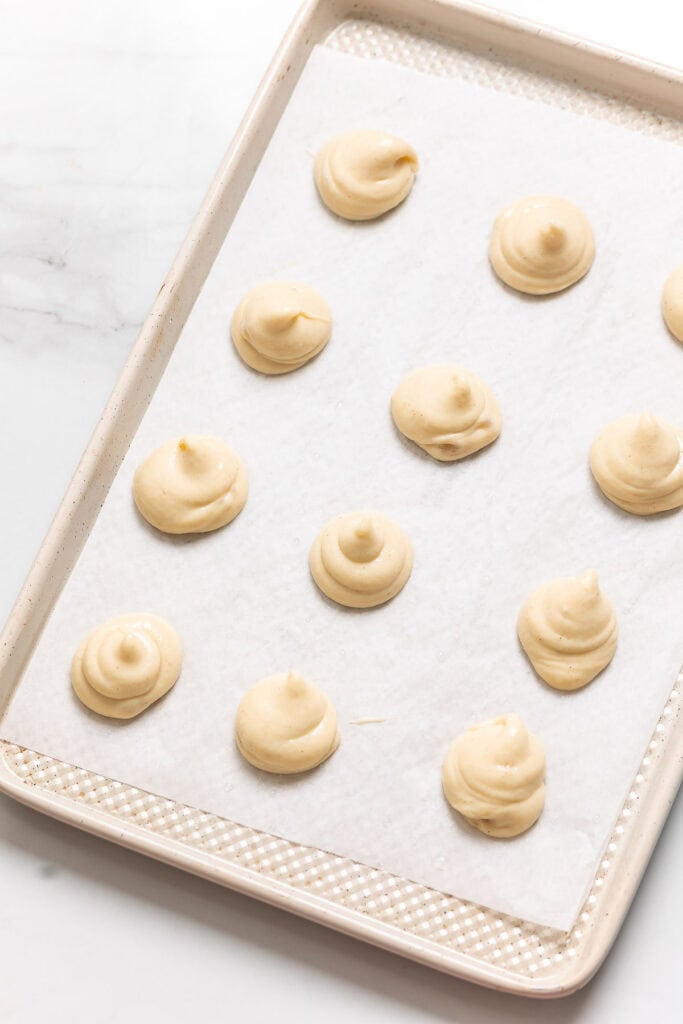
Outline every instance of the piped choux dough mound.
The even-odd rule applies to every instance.
[[[308,771],[319,765],[334,753],[340,742],[335,709],[327,696],[313,684],[294,672],[269,676],[250,688],[241,700],[237,712],[235,734],[238,749],[247,761],[257,768],[272,773],[291,774]]]
[[[541,586],[526,601],[518,615],[518,635],[523,648],[537,674],[553,688],[566,691],[580,688],[592,681],[611,661],[616,651],[618,630],[614,610],[610,600],[600,589],[596,571],[590,570],[576,577],[555,579]]]
[[[501,432],[501,413],[495,397],[487,385],[473,372],[454,365],[440,365],[418,369],[404,378],[391,399],[391,412],[396,426],[405,436],[419,445],[434,458],[441,461],[453,461],[461,459],[492,443]]]
[[[673,336],[679,341],[683,341],[683,264],[673,270],[665,282],[662,295],[662,312],[666,325]]]
[[[231,336],[237,352],[248,366],[264,374],[273,375],[286,374],[303,366],[321,351],[329,340],[332,328],[332,315],[326,302],[313,288],[297,282],[271,281],[258,284],[240,302],[233,315],[231,325]]]
[[[560,197],[540,195],[523,198],[503,210],[495,221],[489,249],[490,260],[495,272],[504,283],[521,292],[540,295],[558,292],[575,283],[587,273],[594,259],[595,249],[592,229],[583,212],[569,200]]]
[[[545,754],[541,742],[528,731],[518,714],[507,714],[470,728],[452,743],[443,762],[442,775],[443,790],[448,803],[473,826],[489,836],[505,838],[513,837],[529,829],[538,819],[544,806],[545,792]]]
[[[246,469],[238,455],[219,438],[201,435],[188,435],[182,438],[170,440],[154,451],[138,468],[134,476],[133,493],[138,510],[151,525],[163,532],[171,534],[204,533],[223,527],[232,521],[244,507],[247,498],[248,484]]]
[[[328,141],[320,150],[315,160],[314,173],[315,181],[322,200],[332,212],[346,219],[356,221],[373,219],[398,206],[410,192],[418,169],[418,158],[413,148],[404,140],[380,131],[360,130],[339,134]]]
[[[356,608],[370,608],[389,601],[402,589],[410,575],[412,567],[412,549],[409,539],[399,526],[381,513],[370,511],[359,511],[345,514],[329,522],[316,537],[310,552],[309,563],[312,576],[317,585],[326,596],[344,606]]]
[[[593,443],[590,456],[591,471],[601,490],[609,500],[629,513],[643,516],[678,508],[683,505],[683,430],[650,414],[628,416],[612,421],[598,436]]]
[[[110,718],[129,719],[139,714],[169,691],[179,676],[182,659],[182,647],[178,635],[170,625],[154,614],[142,613],[121,615],[108,621],[88,634],[74,655],[71,668],[71,678],[73,689],[83,704],[99,714]]]

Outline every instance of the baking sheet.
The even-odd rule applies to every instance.
[[[594,434],[612,417],[645,408],[679,421],[683,353],[659,321],[660,283],[682,256],[683,150],[672,144],[537,102],[317,48],[306,68],[83,553],[54,611],[1,729],[4,738],[234,820],[368,863],[525,919],[560,928],[571,926],[607,836],[683,658],[680,515],[632,518],[602,500],[589,475],[587,453]],[[450,812],[440,793],[440,761],[450,740],[468,725],[507,710],[518,711],[547,746],[547,808],[535,829],[513,841],[493,841],[471,830]],[[203,431],[225,436],[247,462],[251,485],[248,506],[228,529],[197,538],[164,538],[139,519],[130,496],[133,470],[147,452],[170,436]],[[181,633],[186,651],[182,677],[170,695],[136,720],[117,724],[88,713],[71,694],[67,671],[73,650],[90,627],[115,614],[144,608],[167,617]],[[542,580],[596,566],[616,607],[622,635],[611,667],[584,692],[556,694],[535,678],[516,642],[515,621],[520,603]],[[572,291],[546,299],[526,299],[503,288],[489,270],[485,251],[493,217],[507,201],[537,191],[565,194],[582,205],[595,227],[598,255],[589,277]],[[330,762],[304,778],[272,778],[249,768],[234,750],[231,728],[238,699],[252,681],[293,667],[325,688],[338,708],[343,744]],[[388,411],[389,396],[403,374],[424,363],[453,360],[477,371],[492,385],[503,410],[503,434],[494,446],[461,464],[437,464],[396,435]],[[397,600],[371,612],[344,611],[323,599],[307,575],[307,551],[319,527],[336,513],[373,506],[394,517],[410,535],[416,552],[413,576]],[[356,126],[376,126],[408,137],[422,158],[419,180],[407,203],[381,221],[347,225],[322,208],[312,184],[312,155],[330,134]],[[228,342],[229,315],[247,288],[270,276],[305,280],[323,293],[336,316],[332,341],[320,357],[293,375],[266,379],[244,368]],[[383,717],[382,723],[351,725],[362,717]]]

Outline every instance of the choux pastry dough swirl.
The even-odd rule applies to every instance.
[[[489,836],[508,838],[524,832],[536,822],[543,808],[545,796],[545,753],[539,740],[527,730],[521,718],[515,714],[507,714],[470,728],[452,743],[443,762],[442,779],[444,793],[449,804],[467,819],[470,824]]]
[[[239,456],[219,438],[201,435],[188,435],[182,438],[170,440],[154,451],[137,469],[134,476],[133,493],[138,510],[150,524],[161,531],[171,534],[201,533],[211,531],[227,525],[240,513],[247,499],[248,485],[246,469]]]
[[[283,281],[271,281],[258,284],[240,302],[233,315],[231,325],[231,336],[236,349],[244,362],[257,371],[270,375],[286,374],[303,366],[324,348],[330,338],[332,326],[332,315],[326,302],[315,290],[305,284]]]
[[[321,198],[331,211],[343,218],[356,221],[376,218],[400,204],[411,190],[418,167],[418,158],[413,148],[404,140],[380,131],[361,130],[342,133],[332,138],[321,148],[315,160],[314,177]]]
[[[509,286],[521,292],[540,295],[553,293],[567,288],[586,274],[594,260],[595,248],[591,226],[582,211],[567,199],[553,196],[531,196],[519,200],[503,210],[495,221],[489,249],[490,261],[498,277]]]
[[[626,416],[611,422],[598,436],[593,443],[590,456],[591,470],[600,488],[608,499],[626,511],[638,515],[647,515],[678,508],[683,505],[683,430],[650,414]]]
[[[473,372],[454,365],[441,365],[419,369],[405,377],[391,398],[391,412],[397,427],[406,437],[415,442],[433,457],[441,461],[454,461],[465,457],[492,443],[501,432],[501,415],[497,401],[488,386]]]
[[[672,335],[679,341],[683,341],[683,264],[672,271],[665,282],[662,295],[662,311],[665,322]]]
[[[72,660],[71,677],[73,689],[83,704],[99,714],[110,718],[129,719],[139,714],[169,691],[179,676],[182,658],[182,647],[178,635],[170,625],[156,615],[146,613],[142,614],[124,614],[108,621],[88,634],[77,650]]]
[[[340,740],[335,709],[327,696],[315,686],[296,673],[291,672],[267,677],[250,688],[240,702],[237,713],[235,733],[238,748],[247,761],[259,769],[273,773],[291,774],[310,770],[325,761],[338,747]]]
[[[599,587],[597,573],[592,569],[575,578],[560,578],[544,584],[530,596],[521,609],[518,618],[518,633],[521,644],[538,675],[551,686],[560,690],[575,690],[589,683],[610,663],[616,651],[618,628],[612,603]]]
[[[310,551],[309,564],[314,581],[325,595],[340,604],[356,608],[369,608],[384,603],[394,597],[404,587],[412,568],[412,547],[406,535],[397,524],[382,514],[372,511],[346,513],[329,522],[317,536]]]

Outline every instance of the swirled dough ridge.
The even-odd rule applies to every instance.
[[[613,421],[598,435],[591,448],[590,463],[592,472],[599,486],[607,498],[626,511],[638,515],[648,515],[678,508],[683,505],[683,431],[676,427],[650,414],[627,416]]]
[[[567,288],[586,274],[592,264],[595,252],[593,234],[589,223],[582,211],[567,199],[553,196],[531,196],[517,201],[502,211],[495,222],[489,249],[490,262],[499,278],[512,288],[528,294],[550,294]]]
[[[88,634],[77,650],[72,661],[71,678],[73,689],[81,701],[92,710],[106,717],[126,719],[136,716],[161,697],[175,684],[180,672],[182,657],[182,647],[178,636],[172,627],[156,615],[144,613],[122,615],[108,621]]]
[[[340,740],[335,709],[327,696],[315,686],[296,673],[292,672],[266,677],[249,689],[240,702],[237,713],[235,735],[238,748],[247,761],[259,769],[273,773],[291,774],[310,770],[323,762],[337,749]]]
[[[683,341],[683,264],[672,271],[665,282],[662,295],[662,312],[666,325],[674,337],[679,341]]]
[[[380,216],[400,204],[411,190],[418,167],[418,158],[413,148],[403,140],[380,131],[362,130],[339,134],[328,141],[320,150],[315,160],[314,175],[320,196],[329,209],[341,217],[351,220],[368,220]]]
[[[507,714],[470,728],[452,743],[443,762],[442,779],[444,793],[449,804],[467,819],[471,825],[490,836],[508,838],[524,832],[536,822],[543,808],[545,796],[545,754],[540,741],[528,731],[518,714]]]
[[[236,349],[244,362],[257,371],[270,375],[286,374],[303,366],[324,348],[330,338],[332,326],[332,315],[326,302],[315,290],[304,284],[285,281],[271,281],[258,284],[244,297],[235,310],[231,324],[231,336]]]
[[[419,369],[405,377],[391,398],[391,412],[397,427],[404,435],[440,461],[454,461],[465,457],[492,443],[501,432],[501,417],[498,403],[488,386],[473,372],[454,365],[440,365]]]
[[[310,569],[314,580],[324,594],[338,603],[349,607],[368,608],[384,603],[394,597],[406,583],[412,568],[412,549],[408,538],[398,525],[384,515],[373,511],[347,513],[333,520],[325,526],[314,541],[309,558]]]
[[[527,600],[520,611],[518,619],[518,633],[520,641],[537,674],[554,688],[562,690],[575,690],[589,683],[610,663],[616,651],[618,628],[612,603],[599,588],[597,573],[592,569],[577,577],[556,579],[541,586]]]
[[[218,438],[200,435],[189,435],[183,438],[170,440],[154,451],[136,470],[133,488],[135,502],[141,514],[154,527],[168,534],[202,533],[217,529],[230,523],[244,507],[248,491],[247,473],[244,464],[234,451]]]

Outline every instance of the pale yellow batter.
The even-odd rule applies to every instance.
[[[381,513],[370,511],[346,513],[328,523],[318,535],[311,548],[309,562],[313,579],[325,595],[340,604],[350,607],[367,608],[379,605],[391,599],[402,589],[409,577],[412,567],[412,550],[410,542],[399,526]]]
[[[442,770],[443,789],[448,803],[476,828],[490,836],[506,838],[513,837],[529,829],[542,813],[545,796],[545,753],[540,741],[528,731],[518,714],[508,714],[474,726],[455,740],[447,751]]]
[[[609,664],[615,654],[617,643],[617,623],[611,600],[600,590],[596,571],[590,570],[577,577],[556,579],[543,585],[530,596],[520,611],[518,619],[518,633],[520,641],[537,674],[551,686],[560,690],[575,690],[589,683]]]
[[[672,271],[665,283],[662,295],[662,313],[667,326],[675,338],[679,341],[683,341],[683,264]]]
[[[397,427],[404,435],[440,461],[454,461],[465,457],[492,443],[501,432],[501,417],[498,403],[488,386],[474,373],[455,365],[428,366],[415,371],[403,379],[391,400],[391,412]]]
[[[315,159],[314,176],[321,198],[331,211],[343,218],[356,221],[376,218],[400,204],[411,190],[418,167],[418,159],[413,147],[403,140],[383,132],[371,130],[361,130],[343,133],[332,138],[322,148]]]
[[[133,487],[134,499],[141,514],[151,525],[164,532],[172,534],[200,533],[212,531],[230,523],[243,508],[247,498],[248,482],[245,466],[235,452],[220,439],[212,436],[190,435],[183,438],[170,440],[154,451],[136,470]]]
[[[237,713],[235,732],[237,747],[248,762],[257,768],[272,773],[292,774],[310,770],[325,761],[338,747],[340,740],[335,709],[327,696],[315,686],[296,673],[292,672],[266,677],[249,689],[240,702]]]
[[[611,422],[593,442],[590,458],[591,469],[598,484],[607,498],[626,511],[638,515],[648,515],[681,507],[683,503],[683,430],[650,414],[626,416]]]
[[[231,324],[231,336],[235,347],[245,363],[259,372],[270,375],[286,374],[303,366],[324,348],[330,338],[332,326],[332,316],[326,301],[311,287],[297,282],[269,281],[256,286],[241,301],[234,312]]]
[[[568,200],[560,197],[540,195],[523,198],[504,209],[495,221],[489,249],[490,262],[499,278],[511,287],[521,292],[540,295],[557,292],[572,285],[586,274],[593,261],[595,249],[591,226],[582,211]]]
[[[72,661],[71,678],[74,691],[82,702],[93,711],[110,718],[125,719],[135,717],[160,698],[174,685],[179,675],[182,661],[182,649],[180,640],[174,629],[162,619],[152,613],[122,615],[112,619],[88,634],[77,650]]]

